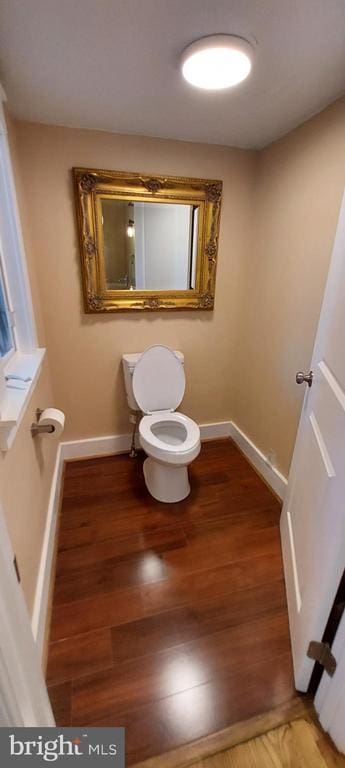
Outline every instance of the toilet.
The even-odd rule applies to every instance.
[[[144,414],[139,424],[139,438],[141,446],[147,455],[143,468],[146,485],[151,495],[159,501],[169,503],[178,502],[187,497],[190,492],[188,473],[188,465],[198,456],[201,447],[199,427],[193,420],[175,410],[181,402],[185,391],[184,357],[182,353],[174,351],[164,345],[153,345],[142,353],[122,355],[127,399],[131,411],[140,411]]]

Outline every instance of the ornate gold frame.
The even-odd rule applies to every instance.
[[[168,176],[153,176],[142,174],[79,168],[73,168],[75,186],[85,312],[92,313],[144,310],[212,310],[214,306],[215,284],[222,190],[222,182],[217,180],[199,179]],[[170,291],[126,290],[108,290],[106,288],[99,199],[102,195],[113,196],[118,199],[144,201],[157,200],[195,205],[199,205],[198,240],[195,289]]]

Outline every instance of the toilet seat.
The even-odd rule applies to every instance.
[[[182,363],[171,349],[163,345],[153,345],[144,351],[135,366],[133,374],[133,390],[136,401],[143,413],[150,414],[162,411],[169,411],[174,412],[181,402],[185,391],[185,375]]]
[[[200,431],[198,425],[191,419],[181,413],[164,410],[143,417],[140,422],[139,427],[140,443],[147,454],[153,458],[172,464],[189,464],[200,453]],[[169,440],[169,424],[172,424],[171,435],[171,443]],[[175,426],[181,427],[180,436]]]
[[[139,433],[141,446],[150,457],[166,464],[187,465],[200,453],[200,431],[198,426],[193,420],[182,414],[175,411],[183,397],[185,389],[185,376],[183,367],[179,359],[171,349],[162,345],[154,345],[144,352],[135,367],[133,375],[133,390],[136,400],[142,411],[146,414],[141,420],[139,426]]]

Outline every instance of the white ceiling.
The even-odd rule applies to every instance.
[[[345,91],[345,0],[0,0],[0,78],[7,94],[11,110],[18,118],[48,123],[246,147],[260,148],[286,132],[334,100]],[[214,33],[231,33],[245,37],[254,43],[256,50],[255,67],[249,79],[232,90],[215,93],[198,91],[183,81],[179,68],[179,56],[184,47],[197,38]]]

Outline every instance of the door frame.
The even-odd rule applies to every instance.
[[[47,727],[54,726],[55,722],[50,703],[38,652],[33,636],[28,612],[22,588],[18,582],[14,566],[14,556],[3,511],[0,504],[0,613],[1,617],[0,640],[0,726],[28,726]]]

